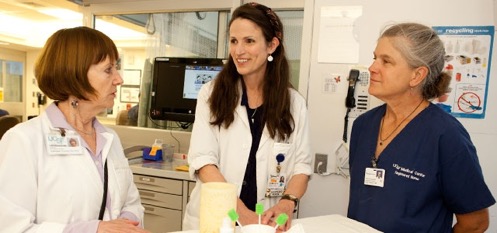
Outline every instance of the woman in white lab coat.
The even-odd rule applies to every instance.
[[[203,86],[198,96],[195,120],[190,145],[189,155],[190,175],[198,180],[186,209],[183,227],[187,230],[199,228],[200,189],[203,182],[228,182],[237,185],[239,197],[236,210],[240,217],[239,222],[243,225],[257,223],[258,218],[254,211],[256,203],[262,203],[266,208],[263,220],[264,224],[275,225],[272,218],[284,212],[292,216],[300,198],[304,195],[311,172],[311,160],[308,135],[307,109],[304,98],[289,83],[289,68],[283,45],[283,28],[278,16],[268,7],[255,3],[247,3],[234,10],[229,30],[230,52],[228,63],[215,80]],[[289,222],[279,230],[287,230],[291,223]]]
[[[101,125],[95,117],[98,113],[113,106],[118,84],[122,84],[122,80],[116,68],[119,55],[112,40],[99,31],[84,27],[59,30],[49,38],[35,66],[35,74],[41,91],[55,101],[40,116],[18,125],[7,132],[0,142],[0,232],[147,232],[142,229],[143,208],[118,136],[114,131]]]

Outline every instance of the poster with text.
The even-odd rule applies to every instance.
[[[493,44],[494,26],[438,26],[433,28],[437,33],[444,44],[446,52],[444,70],[448,72],[452,77],[449,88],[446,94],[432,101],[456,117],[484,119],[485,114],[492,50]]]

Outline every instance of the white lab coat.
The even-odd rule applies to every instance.
[[[103,183],[92,159],[85,148],[83,154],[73,155],[52,155],[47,152],[46,137],[50,132],[60,132],[53,128],[47,114],[43,113],[38,117],[24,123],[19,124],[6,133],[0,142],[0,232],[44,232],[51,233],[62,232],[67,223],[97,220],[103,196]],[[116,219],[122,211],[127,211],[132,213],[142,220],[144,210],[141,204],[138,191],[133,182],[133,176],[123,152],[122,146],[117,135],[113,130],[106,128],[107,132],[101,133],[107,140],[102,152],[102,162],[107,158],[108,172],[108,191],[111,197],[111,204],[112,210],[105,213],[104,220]],[[77,134],[73,131],[67,130],[66,135]]]
[[[188,156],[190,176],[196,179],[195,171],[208,164],[216,165],[227,181],[237,186],[239,195],[244,177],[246,166],[252,143],[252,138],[246,108],[239,103],[235,110],[235,119],[228,129],[210,125],[210,109],[207,101],[212,91],[214,82],[209,82],[201,88],[198,97],[194,124]],[[285,154],[285,159],[281,164],[281,173],[286,174],[286,180],[289,181],[293,175],[298,174],[312,175],[311,160],[306,103],[303,97],[296,91],[291,88],[291,112],[295,121],[295,129],[287,142],[277,142],[270,137],[266,127],[263,132],[258,150],[256,154],[257,164],[257,202],[263,204],[266,209],[271,207],[277,203],[279,197],[265,198],[269,175],[275,173],[277,163],[276,156],[279,152]],[[183,230],[199,229],[199,218],[201,181],[197,179],[197,183],[191,195],[190,200],[187,206],[183,223]],[[241,93],[241,82],[239,86]]]

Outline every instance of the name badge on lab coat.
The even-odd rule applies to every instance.
[[[284,165],[285,158],[288,153],[290,148],[291,148],[291,144],[285,143],[275,143],[273,147],[274,158],[274,162],[275,166],[273,171],[270,170],[270,175],[268,178],[268,182],[265,197],[277,197],[282,196],[284,192],[286,187],[287,179],[285,172],[283,172],[282,168]]]
[[[374,168],[368,168],[370,167],[366,168],[365,173],[364,184],[367,185],[380,187],[384,187],[385,171],[384,169]]]
[[[82,154],[83,152],[80,137],[77,135],[70,135],[62,136],[58,133],[50,133],[47,135],[46,142],[47,140],[48,153],[52,155],[67,154]]]
[[[286,179],[285,174],[281,173],[274,175],[270,175],[265,196],[268,197],[275,197],[282,196],[285,190]]]

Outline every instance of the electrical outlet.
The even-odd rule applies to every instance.
[[[327,172],[328,156],[327,154],[323,154],[317,153],[315,154],[314,173],[321,174]]]

